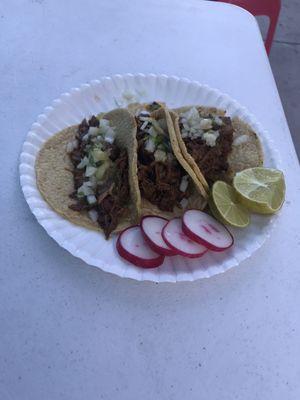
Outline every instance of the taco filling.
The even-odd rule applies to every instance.
[[[138,175],[139,185],[142,197],[146,199],[163,211],[172,212],[175,207],[184,208],[188,205],[188,199],[191,193],[191,183],[190,178],[174,156],[168,134],[166,133],[167,128],[165,119],[156,119],[147,111],[140,111],[136,117],[138,150]]]
[[[85,118],[78,127],[76,138],[67,144],[67,151],[74,168],[73,170],[74,190],[69,197],[75,201],[68,207],[75,211],[81,211],[86,210],[91,220],[98,223],[107,238],[117,226],[120,219],[124,214],[129,202],[130,192],[128,178],[128,157],[126,149],[121,149],[115,142],[115,133],[114,128],[110,126],[110,121],[93,116],[87,121]]]
[[[187,111],[180,114],[179,121],[179,126],[182,138],[188,152],[193,158],[209,185],[218,180],[225,180],[229,169],[228,157],[232,149],[234,129],[232,125],[231,118],[220,115],[213,115],[207,112],[202,112],[194,106]]]

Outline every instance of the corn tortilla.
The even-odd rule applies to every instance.
[[[244,136],[245,140],[236,145],[232,145],[232,149],[228,157],[228,161],[229,167],[227,175],[227,179],[230,183],[236,173],[247,168],[262,166],[264,159],[262,145],[256,133],[252,130],[250,126],[238,118],[236,117],[232,119],[232,124],[234,129],[233,142],[235,142],[240,137]],[[208,189],[208,185],[205,178],[194,159],[189,153],[182,138],[179,125],[179,115],[184,112],[188,111],[192,106],[185,106],[173,110],[176,116],[173,117],[175,134],[181,151],[183,156],[195,173],[199,181],[207,191]],[[226,112],[223,110],[212,107],[196,106],[197,110],[205,116],[214,115],[225,116]]]
[[[89,229],[100,231],[102,230],[98,223],[91,220],[86,212],[79,212],[71,210],[69,206],[74,202],[68,197],[74,190],[73,176],[72,172],[73,166],[66,150],[67,143],[74,139],[79,125],[75,125],[67,128],[59,132],[46,141],[39,153],[35,164],[35,168],[38,188],[43,197],[53,210],[71,222]],[[132,178],[137,172],[137,145],[134,134],[136,128],[135,121],[127,110],[121,109],[117,109],[103,115],[102,117],[111,121],[111,125],[114,126],[116,134],[116,141],[120,148],[127,148],[129,168],[129,181],[131,201],[125,213],[114,232],[118,232],[129,226],[138,219],[138,213],[138,187],[135,187],[136,181]]]
[[[192,180],[193,184],[192,194],[188,200],[187,208],[192,208],[203,209],[207,203],[207,193],[197,178],[195,173],[183,156],[181,152],[175,135],[174,126],[170,112],[165,108],[164,104],[160,103],[161,108],[151,113],[151,116],[157,120],[165,120],[166,122],[167,133],[169,136],[172,149],[176,159]],[[140,190],[138,191],[141,201],[141,215],[158,215],[169,219],[177,216],[181,216],[186,209],[175,207],[172,212],[161,211],[157,206],[151,203],[147,199],[141,198]],[[140,110],[149,110],[149,104],[143,104],[135,103],[128,106],[128,108],[133,115]],[[138,176],[137,174],[132,177],[136,181],[135,188],[138,184]]]

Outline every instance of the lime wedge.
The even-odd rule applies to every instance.
[[[210,209],[215,218],[222,222],[233,226],[242,228],[248,226],[250,219],[248,210],[244,208],[244,206],[240,204],[235,191],[233,187],[226,183],[222,181],[216,181],[213,185],[209,202]]]
[[[285,185],[284,176],[282,172],[278,170],[260,167],[256,167],[247,169],[236,174],[233,181],[233,185],[237,193],[240,202],[250,210],[256,213],[265,214],[271,214],[277,212],[282,206],[285,196]]]

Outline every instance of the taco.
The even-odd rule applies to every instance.
[[[134,222],[138,216],[138,187],[134,187],[135,181],[132,177],[137,174],[137,146],[135,137],[127,133],[136,130],[134,119],[126,109],[117,109],[98,117],[92,116],[88,121],[84,119],[79,126],[71,126],[56,134],[47,141],[39,152],[35,165],[38,188],[46,201],[55,211],[73,223],[92,229],[103,231],[107,239],[113,231],[114,232],[120,231]]]
[[[141,198],[141,215],[152,214],[163,216],[169,218],[183,214],[186,208],[194,208],[203,209],[206,204],[207,193],[199,182],[195,173],[188,163],[183,157],[177,142],[172,119],[167,109],[160,103],[155,102],[150,104],[135,104],[129,106],[130,111],[134,114],[136,123],[137,155],[137,167],[138,173],[134,177],[139,187],[139,194]]]
[[[247,168],[255,167],[263,165],[263,151],[259,138],[249,125],[237,118],[232,119],[226,115],[226,111],[211,107],[190,106],[175,109],[172,115],[176,137],[183,156],[195,173],[202,184],[206,188],[214,182],[221,179],[230,183],[236,173]]]

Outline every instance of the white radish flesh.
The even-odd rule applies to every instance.
[[[182,225],[184,233],[190,238],[200,244],[204,245],[209,249],[213,251],[222,251],[227,249],[232,246],[234,241],[233,237],[227,228],[212,217],[204,212],[197,210],[189,210],[184,213],[182,221]]]
[[[183,233],[182,228],[182,222],[180,218],[175,218],[168,222],[168,223],[164,228],[162,234],[164,239],[168,246],[176,252],[176,253],[189,258],[196,258],[201,256],[207,251],[206,247],[193,241]]]
[[[156,216],[144,216],[141,221],[141,229],[143,233],[145,240],[150,247],[155,251],[160,254],[167,256],[172,256],[178,254],[168,246],[164,240],[162,236],[162,231],[164,227],[168,222],[168,220],[164,218]]]
[[[141,230],[139,226],[133,226],[124,230],[118,237],[116,246],[118,252],[121,257],[125,259],[129,262],[137,266],[144,268],[154,268],[159,266],[163,263],[164,259],[163,255],[158,254],[151,249],[144,240]]]

